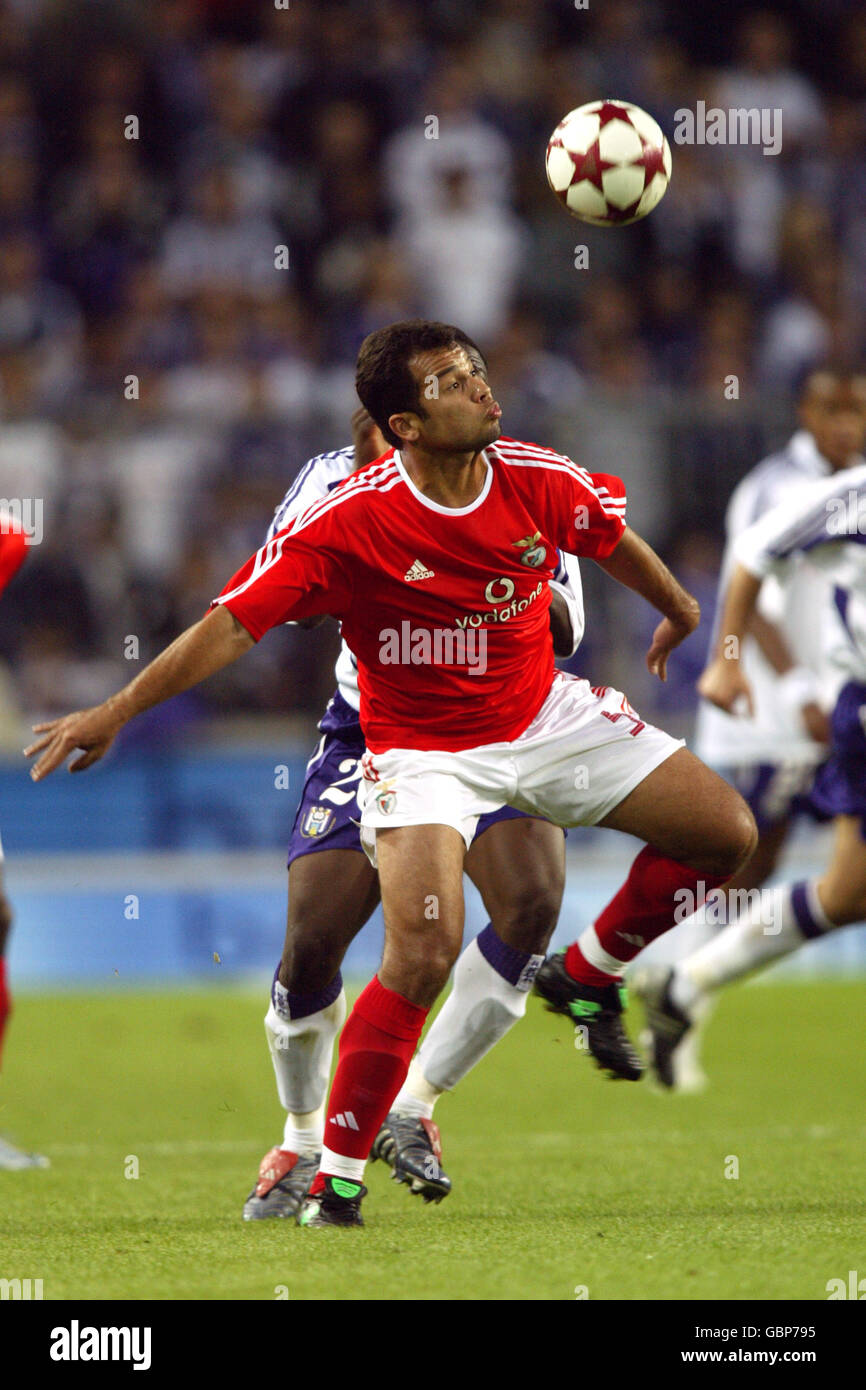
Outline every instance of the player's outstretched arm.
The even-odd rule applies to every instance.
[[[616,580],[639,594],[665,616],[656,629],[646,660],[649,671],[665,682],[667,656],[699,625],[700,607],[697,600],[683,588],[653,549],[630,528],[626,527],[621,539],[609,557],[595,561]]]
[[[740,659],[743,639],[750,625],[762,584],[762,578],[751,573],[743,564],[737,564],[725,594],[719,633],[711,659],[701,676],[697,686],[699,694],[727,712],[732,712],[741,699],[751,716],[754,712],[751,689],[741,670]]]
[[[122,727],[138,714],[194,686],[235,660],[254,644],[254,640],[242,625],[224,605],[220,604],[183,633],[123,689],[100,705],[33,726],[40,738],[24,750],[26,757],[42,754],[31,770],[31,778],[36,782],[54,771],[74,749],[84,750],[70,766],[71,772],[84,771],[103,756]]]

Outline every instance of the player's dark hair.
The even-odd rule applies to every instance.
[[[423,352],[457,345],[473,349],[484,363],[484,355],[466,332],[453,325],[423,320],[407,320],[395,323],[371,333],[362,343],[356,365],[356,391],[362,403],[390,444],[398,448],[402,440],[389,428],[388,421],[393,414],[411,411],[425,418],[427,413],[422,404],[418,385],[411,374],[408,364],[411,358]]]

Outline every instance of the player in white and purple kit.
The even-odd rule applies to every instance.
[[[366,743],[360,726],[357,661],[344,641],[336,665],[337,688],[318,726],[322,736],[310,759],[289,845],[289,903],[286,940],[265,1023],[280,1099],[287,1114],[282,1140],[262,1159],[258,1182],[244,1205],[244,1219],[292,1216],[319,1164],[332,1050],[347,1010],[340,968],[347,947],[372,914],[379,900],[378,878],[364,854],[359,836],[361,763]],[[451,995],[430,1029],[392,1111],[374,1143],[373,1155],[390,1163],[396,1178],[429,1201],[440,1201],[451,1188],[441,1164],[441,1139],[432,1118],[435,1102],[444,1091],[451,1090],[524,1013],[529,990],[558,918],[564,882],[563,832],[552,824],[507,807],[480,818],[465,869],[479,891],[492,920],[457,961]],[[354,445],[314,457],[303,468],[277,510],[266,537],[269,541],[313,503],[324,497],[360,467],[381,455],[388,445],[362,409],[353,418]],[[579,561],[561,555],[552,590],[551,622],[557,654],[568,657],[576,650],[585,628]]]
[[[697,755],[733,783],[750,806],[760,833],[759,845],[748,864],[726,887],[729,903],[761,888],[775,871],[793,824],[799,815],[822,819],[810,793],[817,770],[829,753],[829,719],[841,678],[827,658],[826,633],[837,621],[828,577],[803,556],[794,554],[781,573],[767,576],[743,643],[742,666],[752,691],[752,714],[736,718],[705,700],[700,703],[695,742]],[[864,463],[862,451],[866,429],[866,382],[843,372],[820,369],[807,377],[799,398],[800,426],[785,447],[762,461],[741,480],[731,497],[726,517],[726,544],[718,593],[723,595],[735,566],[736,547],[742,532],[778,505],[838,471]],[[664,937],[653,954],[654,963],[637,970],[632,981],[638,994],[655,992],[671,964],[690,954],[719,931],[711,913],[701,912]],[[680,1090],[700,1090],[705,1080],[698,1061],[699,1032],[707,1020],[705,1016],[663,1060],[658,1072],[663,1085]]]
[[[828,580],[838,623],[824,626],[829,660],[838,675],[839,691],[832,714],[830,753],[817,771],[810,795],[819,812],[834,821],[835,837],[828,868],[820,877],[766,890],[738,920],[724,928],[715,938],[679,962],[653,995],[646,996],[656,1070],[662,1077],[668,1056],[688,1031],[705,998],[720,987],[799,949],[802,945],[840,927],[866,920],[866,465],[861,465],[808,488],[773,510],[741,535],[735,546],[735,567],[727,589],[715,652],[698,685],[703,696],[733,714],[741,702],[751,707],[752,689],[741,664],[740,646],[764,583],[803,558]],[[811,624],[823,624],[819,608],[811,616]]]

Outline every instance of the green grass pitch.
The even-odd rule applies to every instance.
[[[381,1163],[369,1167],[364,1231],[305,1231],[288,1222],[243,1223],[239,1216],[262,1154],[280,1135],[280,1116],[263,1034],[264,993],[237,988],[20,997],[10,1030],[0,1100],[0,1130],[52,1157],[51,1170],[0,1174],[0,1277],[42,1279],[45,1299],[463,1299],[572,1300],[584,1287],[590,1300],[826,1298],[827,1280],[866,1270],[866,1208],[862,1172],[866,1119],[865,982],[807,983],[734,988],[723,997],[705,1049],[713,1087],[699,1097],[671,1097],[641,1084],[611,1083],[573,1046],[568,1024],[531,999],[527,1017],[437,1111],[453,1192],[442,1205],[428,1207],[392,1182]]]

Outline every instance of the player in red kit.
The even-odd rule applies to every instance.
[[[27,548],[27,538],[22,528],[8,517],[1,517],[0,522],[0,595],[25,561]],[[6,1025],[11,1011],[11,1003],[6,972],[6,950],[12,918],[11,909],[0,880],[0,1057],[2,1057],[2,1047]],[[2,847],[0,847],[0,863],[2,863]]]
[[[28,543],[26,532],[9,514],[0,516],[0,595],[25,561]],[[3,851],[0,843],[0,1057],[1,1061],[5,1031],[12,1009],[6,966],[6,952],[12,921],[11,907],[3,886],[2,873]],[[0,1170],[46,1166],[46,1160],[37,1155],[23,1152],[4,1138],[0,1136]]]
[[[386,931],[381,969],[358,999],[341,1035],[339,1063],[330,1092],[321,1167],[298,1218],[301,1225],[359,1225],[365,1161],[377,1131],[401,1085],[425,1020],[460,949],[463,927],[462,861],[479,816],[507,804],[567,826],[601,824],[646,840],[623,888],[597,921],[600,948],[612,955],[613,938],[638,934],[644,944],[671,926],[675,892],[699,893],[721,885],[751,854],[755,825],[740,795],[671,737],[641,720],[620,692],[555,671],[546,592],[558,548],[593,559],[613,577],[642,595],[662,613],[646,662],[663,680],[668,655],[698,625],[698,606],[645,543],[626,527],[624,484],[615,476],[592,475],[555,451],[500,437],[500,409],[451,326],[412,321],[377,331],[361,345],[356,382],[360,398],[394,450],[355,474],[252,556],[216,599],[212,612],[180,637],[125,689],[98,707],[38,726],[33,775],[39,781],[79,747],[73,770],[86,768],[103,756],[119,729],[135,714],[215,673],[277,624],[326,612],[338,617],[358,662],[362,725],[367,743],[362,833],[377,861]],[[615,1012],[617,990],[573,983],[607,1013]]]

